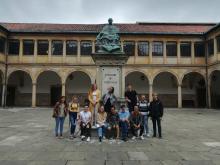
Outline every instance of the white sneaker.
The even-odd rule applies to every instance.
[[[85,137],[83,134],[81,137],[82,141]]]
[[[140,135],[140,139],[143,140],[144,140],[143,134],[141,137]]]
[[[90,137],[88,137],[87,140],[87,142],[90,142]]]
[[[132,140],[135,140],[137,138],[134,136],[133,135]]]
[[[151,137],[149,133],[148,132],[147,137]]]
[[[105,138],[107,137],[103,136],[103,140],[107,139]]]

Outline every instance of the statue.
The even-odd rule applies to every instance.
[[[98,35],[96,39],[96,45],[98,46],[98,50],[97,53],[111,53],[113,54],[122,53],[120,42],[120,38],[118,34],[119,31],[117,27],[116,27],[111,23],[113,23],[113,19],[111,18],[109,18],[108,21],[109,24],[104,26],[104,27],[100,33]]]

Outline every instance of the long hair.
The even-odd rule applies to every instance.
[[[64,97],[64,100],[65,98],[64,103],[66,107],[67,105],[66,97],[65,96],[61,96],[58,102],[59,102],[59,104],[63,103],[61,101]]]

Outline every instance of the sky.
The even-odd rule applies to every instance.
[[[124,23],[147,22],[216,22],[220,22],[220,0],[0,0],[0,22],[32,23],[62,23],[93,24],[106,23],[108,18],[112,17],[115,23]]]

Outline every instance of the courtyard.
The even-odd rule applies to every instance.
[[[89,143],[83,142],[78,138],[71,140],[68,137],[68,118],[65,122],[65,139],[56,139],[53,134],[54,126],[54,120],[51,116],[53,110],[49,108],[10,108],[10,109],[0,109],[0,164],[3,165],[88,165],[86,164],[95,165],[220,165],[220,124],[219,120],[220,116],[220,111],[203,109],[165,109],[165,114],[162,123],[163,139],[153,138],[145,138],[145,140],[130,140],[127,142],[108,140],[103,141],[103,143],[99,143],[97,138],[93,136]],[[150,128],[153,128],[150,121]]]

